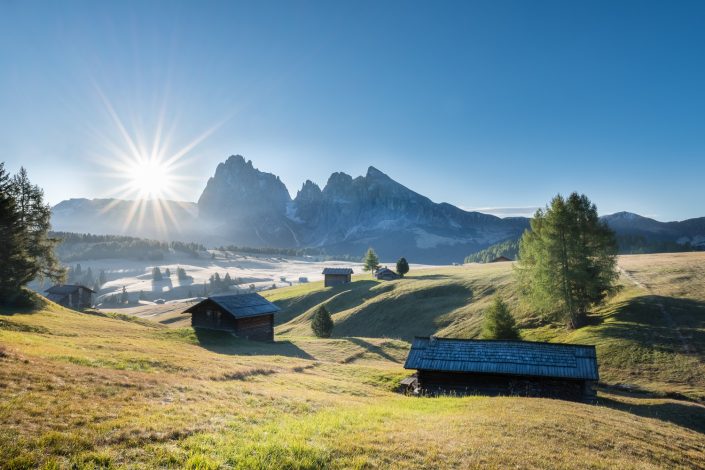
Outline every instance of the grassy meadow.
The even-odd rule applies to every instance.
[[[705,468],[705,370],[703,364],[705,321],[705,253],[620,257],[623,289],[591,317],[590,325],[573,332],[535,316],[518,305],[509,263],[418,270],[402,280],[380,283],[362,274],[351,285],[325,289],[320,282],[269,291],[265,295],[282,307],[274,344],[252,343],[221,334],[197,332],[177,322],[163,324],[132,316],[74,312],[48,302],[32,311],[0,310],[0,468],[459,468]],[[508,397],[419,398],[400,395],[393,390],[409,373],[402,368],[410,337],[417,335],[475,336],[479,331],[483,311],[496,291],[512,305],[526,339],[596,343],[603,385],[597,406],[547,399]],[[333,339],[313,338],[307,318],[323,302],[332,313],[336,324]]]

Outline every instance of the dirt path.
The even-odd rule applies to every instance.
[[[687,354],[693,353],[694,349],[683,334],[662,301],[659,300],[655,302],[659,309],[666,324],[674,331],[682,346],[683,352]],[[644,290],[651,295],[655,295],[650,288],[639,281],[628,271],[618,266],[619,271],[630,281],[638,287]]]

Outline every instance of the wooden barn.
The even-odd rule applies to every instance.
[[[592,401],[595,397],[594,387],[599,379],[595,347],[584,345],[498,340],[473,340],[427,337],[416,337],[413,342],[404,367],[417,370],[417,393],[430,395],[445,394],[465,395],[470,394],[536,396],[575,400]]]
[[[274,341],[274,335],[273,326],[274,322],[273,315],[281,309],[255,293],[212,296],[188,308],[184,313],[192,313],[192,327],[198,328],[228,331],[242,338],[259,341]]]
[[[386,267],[382,267],[375,271],[374,275],[376,279],[381,280],[393,280],[401,278],[397,273],[391,270]]]
[[[500,256],[490,261],[490,263],[505,262],[509,262],[514,260],[504,256]]]
[[[353,270],[350,268],[332,268],[328,267],[323,269],[322,273],[324,276],[324,287],[330,287],[348,283],[352,282],[351,281],[351,275],[353,274]]]
[[[92,306],[92,295],[96,293],[91,289],[82,285],[77,285],[59,284],[53,286],[45,291],[47,299],[65,307],[76,309],[88,308]]]

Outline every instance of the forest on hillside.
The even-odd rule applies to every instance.
[[[698,247],[694,247],[689,243],[680,244],[674,241],[660,240],[653,240],[641,235],[616,235],[619,254],[635,254],[668,253],[699,251]],[[519,239],[512,239],[495,244],[467,256],[464,261],[466,263],[485,263],[490,262],[498,257],[503,256],[513,260],[517,260],[519,245]]]

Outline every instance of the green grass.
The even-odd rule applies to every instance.
[[[665,302],[680,326],[700,331],[699,288],[674,288],[672,275],[649,276],[649,266],[641,266],[644,278],[665,280],[648,292],[628,283],[623,291],[595,314],[591,325],[575,332],[537,321],[528,312],[517,310],[525,335],[544,340],[596,343],[603,377],[608,384],[632,384],[634,389],[660,392],[658,396],[602,390],[597,406],[553,400],[510,397],[418,398],[399,395],[393,389],[407,373],[402,366],[408,348],[407,335],[433,333],[473,335],[492,293],[500,290],[513,305],[516,298],[507,266],[473,266],[418,272],[406,279],[380,284],[368,278],[344,288],[326,289],[314,284],[268,292],[283,307],[286,321],[278,326],[276,344],[250,343],[224,334],[196,332],[189,328],[167,328],[127,318],[76,313],[48,303],[36,311],[2,311],[0,324],[0,468],[582,468],[696,468],[705,466],[705,406],[677,398],[702,396],[702,357],[678,351],[679,340],[663,328],[655,301]],[[321,302],[328,302],[340,327],[332,339],[315,339],[307,328],[305,316]],[[371,321],[379,315],[368,331],[360,318]],[[414,320],[430,331],[415,331]],[[697,268],[682,268],[686,272],[697,277]],[[390,333],[397,324],[403,334]],[[668,289],[685,293],[677,298]]]
[[[393,338],[409,341],[414,337],[436,334],[441,336],[471,338],[479,335],[484,312],[496,293],[502,294],[516,316],[524,338],[531,340],[581,343],[597,345],[603,384],[668,396],[685,397],[705,402],[705,253],[684,253],[677,254],[622,256],[619,263],[640,285],[623,276],[621,291],[590,316],[590,325],[573,332],[534,315],[520,304],[513,280],[512,263],[503,263],[417,270],[401,280],[380,283],[369,276],[357,276],[351,284],[330,288],[315,283],[270,291],[264,294],[282,308],[281,321],[275,331],[281,336],[311,337],[310,317],[319,305],[325,304],[335,321],[334,337],[346,338],[351,336]],[[672,325],[665,321],[659,303],[664,306],[692,349],[688,354]]]

